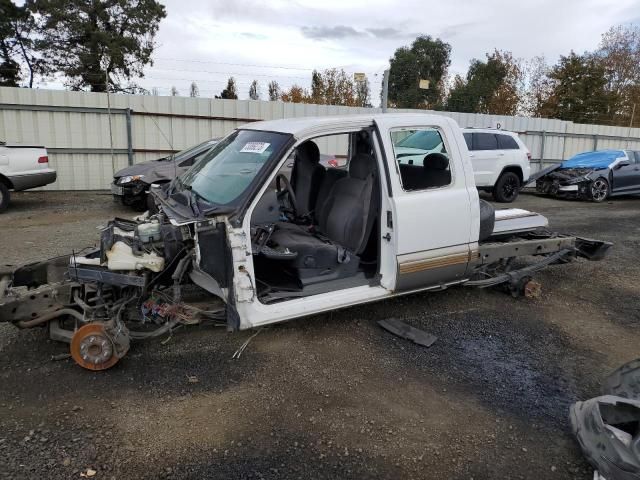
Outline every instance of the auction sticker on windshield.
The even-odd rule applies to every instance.
[[[240,153],[252,153],[261,154],[265,152],[270,145],[270,143],[262,142],[248,142],[240,151]]]

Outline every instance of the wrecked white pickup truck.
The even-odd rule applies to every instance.
[[[114,365],[128,351],[130,341],[166,334],[181,323],[224,322],[230,330],[241,330],[417,291],[441,290],[453,285],[487,287],[503,284],[515,294],[525,291],[534,271],[554,263],[562,264],[579,256],[600,261],[612,244],[549,232],[546,218],[520,209],[495,210],[479,198],[466,144],[458,125],[449,118],[419,114],[387,114],[382,115],[306,118],[251,123],[231,133],[185,173],[167,185],[152,190],[158,211],[136,221],[115,219],[102,231],[99,248],[0,272],[0,319],[22,328],[46,326],[52,339],[70,342],[72,358],[85,369],[102,370]],[[421,162],[403,162],[395,147],[403,138],[421,130],[433,131],[442,137],[443,153],[426,152]],[[326,168],[318,162],[327,149],[341,150],[348,161],[346,168]]]

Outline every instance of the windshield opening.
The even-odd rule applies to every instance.
[[[239,130],[227,137],[215,146],[189,170],[180,179],[182,184],[210,203],[225,205],[233,202],[242,195],[263,168],[274,156],[278,154],[289,139],[291,135],[281,133],[247,130]]]

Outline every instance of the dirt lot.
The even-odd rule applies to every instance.
[[[6,324],[0,327],[0,478],[79,478],[90,468],[97,472],[94,478],[319,478],[532,478],[592,478],[591,472],[568,431],[567,408],[574,401],[597,395],[601,379],[619,364],[640,356],[640,199],[621,199],[600,205],[523,196],[515,205],[546,213],[555,229],[616,242],[609,260],[598,263],[579,262],[538,273],[545,293],[537,300],[514,299],[499,292],[455,288],[439,294],[419,294],[270,327],[254,338],[240,359],[231,359],[233,353],[253,332],[230,334],[221,329],[197,328],[181,331],[165,342],[158,340],[136,345],[114,369],[101,373],[85,372],[69,360],[53,361],[52,356],[68,351],[65,345],[48,341],[43,330],[19,331]],[[103,194],[38,192],[16,195],[11,210],[0,217],[0,263],[24,262],[63,253],[95,243],[98,225],[116,215],[132,215]],[[440,337],[429,350],[398,339],[377,327],[376,320],[397,316]]]

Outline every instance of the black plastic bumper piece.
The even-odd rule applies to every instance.
[[[602,396],[582,402],[578,402],[571,406],[570,411],[571,428],[586,458],[601,475],[608,480],[640,480],[640,402],[613,396]]]

